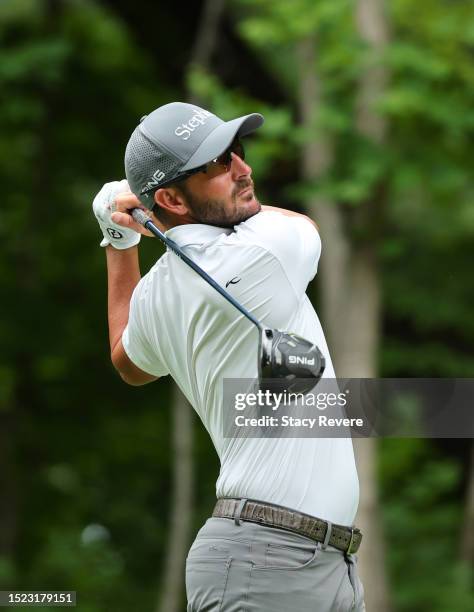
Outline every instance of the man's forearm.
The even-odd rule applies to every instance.
[[[121,338],[124,330],[128,322],[130,302],[133,291],[141,277],[139,265],[138,248],[134,247],[122,250],[118,250],[111,246],[107,246],[106,249],[108,277],[108,313],[109,335],[111,354],[114,348]]]
[[[312,223],[319,232],[319,229],[317,225],[311,218],[306,215],[289,210],[272,206],[266,205],[262,205],[261,208],[262,211],[273,211],[282,213],[286,216],[301,217],[306,219]]]

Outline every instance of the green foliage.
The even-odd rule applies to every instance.
[[[168,384],[163,380],[158,401],[152,389],[125,389],[109,363],[106,317],[105,258],[99,244],[99,231],[91,210],[91,199],[105,181],[123,177],[123,152],[126,139],[142,114],[169,97],[171,90],[152,85],[158,73],[144,52],[133,41],[125,24],[94,2],[59,2],[59,12],[49,13],[50,2],[2,3],[0,18],[0,128],[0,173],[4,194],[0,224],[2,251],[0,259],[1,298],[4,315],[0,321],[0,419],[7,445],[2,454],[3,497],[20,517],[13,555],[0,558],[0,580],[6,589],[77,589],[81,611],[149,609],[155,600],[165,538],[169,491]],[[154,244],[143,245],[145,267],[163,251]],[[95,531],[96,539],[90,537],[93,524],[103,526]]]
[[[259,131],[256,138],[249,137],[245,142],[246,154],[251,164],[254,178],[258,181],[264,181],[266,177],[270,175],[276,164],[287,156],[292,146],[291,133],[292,122],[289,110],[283,107],[277,108],[253,99],[240,89],[233,90],[224,88],[216,77],[199,69],[192,69],[188,75],[188,89],[201,100],[203,105],[213,109],[215,113],[225,119],[254,112],[260,112],[265,118],[265,128]]]
[[[183,87],[166,72],[168,58],[181,51],[185,41],[157,26],[169,54],[156,59],[148,54],[142,34],[95,1],[56,2],[57,12],[48,0],[11,0],[0,3],[0,175],[4,192],[0,222],[0,274],[3,315],[0,319],[0,424],[7,440],[2,458],[7,479],[2,495],[12,503],[20,526],[11,553],[0,558],[0,580],[8,589],[77,589],[83,611],[150,609],[156,601],[167,538],[171,469],[170,446],[169,383],[142,389],[125,388],[109,366],[105,319],[105,264],[97,226],[90,210],[91,199],[103,182],[123,177],[123,149],[139,117],[158,105],[183,96]],[[284,99],[261,101],[240,86],[225,87],[218,76],[195,71],[189,74],[189,89],[223,118],[258,111],[267,122],[246,147],[260,194],[279,199],[283,190],[294,208],[318,194],[330,197],[343,210],[349,229],[357,211],[382,192],[375,236],[381,269],[384,309],[381,369],[386,376],[473,376],[474,323],[471,315],[474,217],[471,162],[474,122],[473,3],[423,0],[415,6],[407,0],[389,2],[391,41],[384,53],[375,57],[357,35],[350,0],[235,0],[231,4],[236,30],[253,52],[255,63],[238,67],[252,73],[263,68],[280,84]],[[436,612],[460,612],[474,607],[468,588],[469,572],[457,563],[458,528],[462,513],[460,460],[426,440],[384,440],[381,445],[380,477],[389,543],[389,562],[397,612],[421,609]],[[384,66],[390,74],[386,92],[373,104],[389,125],[385,144],[375,145],[362,137],[355,126],[356,90],[365,69]],[[316,36],[315,68],[320,76],[322,104],[310,130],[304,131],[297,125],[302,38]],[[209,515],[219,465],[203,426],[196,423],[196,475],[199,488],[193,520],[196,530]],[[334,165],[314,184],[303,184],[299,176],[301,143],[328,136],[334,144]],[[153,241],[143,241],[143,270],[162,252]],[[181,8],[170,9],[171,32],[179,32]]]
[[[305,201],[316,196],[332,200],[347,211],[347,229],[353,239],[377,240],[383,274],[386,315],[424,339],[422,344],[388,334],[383,343],[382,364],[384,373],[411,372],[415,375],[473,375],[472,346],[474,338],[469,308],[472,298],[471,283],[467,282],[473,263],[474,186],[471,169],[474,111],[472,51],[474,8],[471,2],[450,3],[449,12],[443,3],[429,0],[420,4],[415,17],[404,0],[390,3],[389,16],[390,41],[383,54],[374,56],[356,34],[353,3],[340,0],[290,3],[240,0],[236,4],[245,12],[239,28],[241,34],[285,84],[290,77],[297,81],[300,58],[297,51],[303,36],[314,36],[317,54],[314,60],[323,99],[310,131],[292,128],[292,138],[297,146],[308,139],[329,138],[334,149],[333,165],[313,183],[295,182],[288,190],[290,197]],[[364,70],[378,66],[386,69],[388,77],[387,87],[380,98],[372,101],[374,108],[388,121],[387,139],[381,145],[370,142],[359,133],[355,121],[357,88]],[[368,204],[383,207],[375,232],[360,234],[361,227],[354,224],[351,211]],[[295,86],[287,89],[289,105],[296,104],[299,89]],[[287,155],[296,149],[289,146]]]
[[[380,481],[382,485],[383,506],[388,554],[393,587],[392,594],[397,612],[411,612],[420,608],[434,612],[461,612],[473,608],[474,598],[470,582],[470,570],[459,562],[457,554],[460,538],[459,528],[462,523],[462,507],[459,503],[458,494],[461,474],[459,464],[453,460],[441,455],[431,441],[412,439],[403,440],[387,439],[380,444]]]

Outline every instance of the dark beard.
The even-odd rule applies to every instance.
[[[190,192],[185,185],[181,185],[180,188],[195,220],[200,223],[222,227],[230,228],[248,219],[256,213],[246,211],[248,210],[235,211],[235,214],[231,215],[225,211],[225,204],[222,200],[214,199],[201,199]],[[236,204],[238,193],[247,187],[252,185],[252,181],[241,181],[236,184],[231,195],[232,202]]]

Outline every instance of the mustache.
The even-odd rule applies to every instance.
[[[232,193],[232,197],[236,197],[240,192],[249,187],[253,187],[254,184],[252,179],[248,179],[240,180],[236,182],[235,186]]]

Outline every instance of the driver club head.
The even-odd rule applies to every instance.
[[[260,389],[280,392],[284,391],[296,393],[307,393],[315,386],[320,379],[325,369],[325,358],[317,346],[313,343],[291,332],[284,332],[268,328],[261,330],[259,346],[259,377]]]

